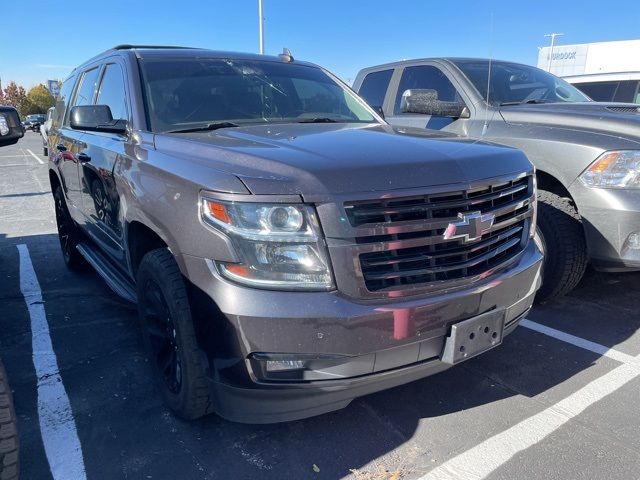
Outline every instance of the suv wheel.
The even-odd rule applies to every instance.
[[[536,243],[540,246],[545,255],[542,286],[537,294],[538,301],[566,295],[579,283],[583,276],[587,265],[587,249],[581,220],[576,208],[571,200],[548,191],[538,190],[538,226]]]
[[[54,193],[55,214],[56,218],[59,239],[64,261],[67,267],[72,270],[84,270],[87,266],[86,261],[76,248],[82,237],[80,231],[69,214],[63,191],[61,186],[57,186]]]
[[[1,361],[0,364],[0,478],[4,480],[17,479],[19,474],[19,444],[17,430],[17,421],[15,413],[11,391],[7,379],[7,374]]]
[[[186,288],[182,275],[172,254],[165,247],[148,252],[141,261],[136,277],[139,316],[145,343],[153,362],[164,398],[169,407],[179,416],[186,419],[195,419],[212,411],[211,392],[205,374],[201,351],[198,347]]]

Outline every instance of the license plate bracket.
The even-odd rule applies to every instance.
[[[469,359],[486,351],[502,343],[505,319],[505,308],[488,312],[464,321],[459,322],[452,325],[450,334],[446,339],[441,356],[441,361],[453,365]]]

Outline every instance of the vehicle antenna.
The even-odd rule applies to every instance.
[[[486,101],[485,118],[483,127],[482,132],[482,137],[486,134],[488,127],[488,123],[490,91],[490,86],[492,65],[493,47],[494,19],[493,11],[491,14],[490,27],[489,57],[488,72],[487,88]]]

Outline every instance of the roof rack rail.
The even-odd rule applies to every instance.
[[[113,46],[113,50],[118,50],[141,49],[192,49],[196,47],[171,46],[155,45],[140,45],[122,44],[114,47]]]

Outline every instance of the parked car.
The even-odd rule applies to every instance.
[[[640,71],[635,72],[605,73],[568,76],[563,78],[568,82],[573,85],[588,96],[593,100],[603,102],[619,102],[640,104]]]
[[[48,136],[48,132],[51,126],[52,118],[53,114],[55,110],[55,106],[48,109],[46,118],[44,122],[40,127],[40,132],[42,136],[43,146],[43,154],[45,157],[49,155]]]
[[[24,129],[20,121],[19,115],[17,111],[14,107],[0,105],[0,146],[11,145],[17,143],[24,135]]]
[[[391,125],[434,129],[467,137],[484,139],[522,149],[536,166],[537,174],[539,209],[538,219],[539,241],[545,252],[544,278],[539,297],[546,298],[562,295],[574,288],[582,277],[589,260],[595,268],[604,271],[640,270],[640,109],[635,104],[594,103],[578,90],[563,80],[537,68],[510,62],[475,59],[437,58],[405,61],[363,69],[357,76],[353,87],[371,105],[381,108]]]
[[[44,123],[47,117],[43,114],[33,114],[31,115],[27,115],[23,124],[24,127],[34,132],[40,132],[40,125]]]
[[[0,478],[10,480],[17,479],[19,475],[19,441],[17,429],[17,419],[14,408],[12,393],[4,366],[0,359],[0,430],[2,437],[0,444]],[[0,147],[15,144],[25,134],[17,110],[9,106],[0,106]]]
[[[48,165],[63,258],[71,270],[90,264],[117,293],[137,304],[142,330],[167,404],[182,418],[195,418],[213,411],[230,420],[254,423],[292,420],[343,408],[354,398],[436,373],[498,345],[528,312],[540,281],[542,254],[534,243],[536,199],[533,167],[521,151],[440,133],[392,128],[336,77],[316,65],[295,60],[288,53],[275,57],[184,48],[118,46],[76,68],[62,86],[48,140],[55,149]]]

